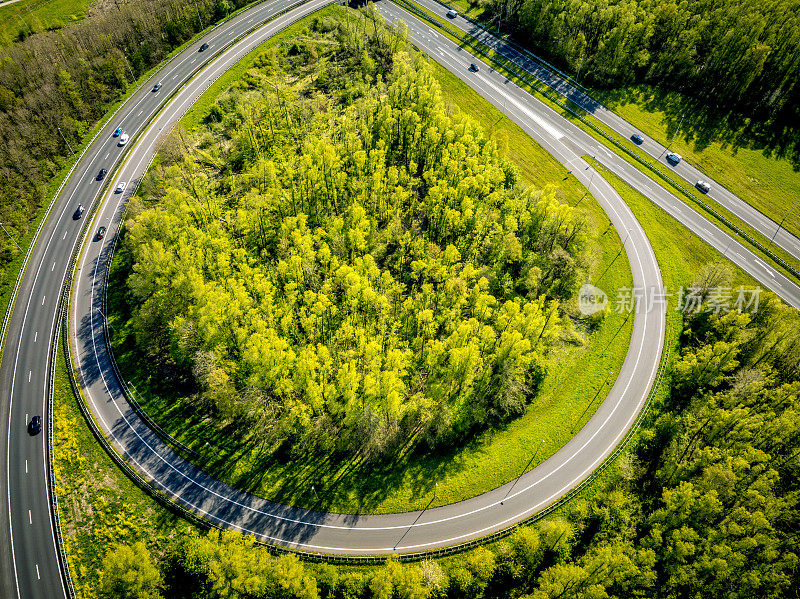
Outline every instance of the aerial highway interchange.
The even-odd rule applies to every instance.
[[[271,503],[214,480],[174,452],[130,407],[110,361],[103,316],[105,276],[127,199],[147,168],[161,138],[220,74],[280,29],[331,2],[323,0],[302,3],[268,0],[237,14],[194,41],[145,81],[103,126],[61,187],[30,251],[3,332],[1,421],[6,423],[4,515],[0,527],[0,596],[24,598],[67,596],[68,586],[62,572],[51,497],[48,434],[55,351],[62,314],[66,308],[70,351],[85,400],[104,435],[144,479],[185,507],[215,524],[252,534],[264,541],[300,550],[348,555],[410,553],[454,545],[504,529],[544,509],[588,477],[610,455],[634,423],[657,376],[665,333],[665,304],[636,313],[628,356],[606,399],[585,427],[555,455],[516,481],[464,502],[413,513],[357,516],[320,513]],[[590,154],[792,306],[800,308],[800,287],[650,178],[474,56],[395,4],[382,0],[378,9],[388,21],[405,21],[412,42],[502,110],[575,175],[597,199],[624,240],[636,288],[664,293],[658,265],[645,233],[621,197],[582,157]],[[713,182],[712,196],[757,230],[771,237],[777,225]],[[629,125],[576,89],[564,88],[564,94],[622,131]],[[525,58],[459,17],[451,22],[529,68]],[[779,230],[774,242],[800,258],[800,245],[794,236]],[[683,161],[676,172],[688,182],[707,177]],[[27,426],[31,416],[41,414],[44,435],[30,436]],[[112,133],[122,123],[131,140],[123,147]],[[444,17],[446,9],[432,0],[420,4]],[[656,156],[665,148],[645,139],[644,148]],[[87,209],[82,219],[72,218],[79,202]],[[94,239],[100,226],[108,228],[104,239]],[[128,184],[120,194],[113,191],[122,180]],[[108,169],[105,181],[98,181],[99,169]],[[476,73],[468,68],[473,62],[481,67]],[[72,289],[68,306],[64,287]],[[546,70],[536,76],[553,77]],[[554,80],[552,86],[569,86]]]

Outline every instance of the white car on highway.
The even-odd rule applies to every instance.
[[[123,133],[119,138],[118,146],[123,146],[127,143],[129,139],[129,135],[127,133]]]
[[[119,182],[115,189],[115,193],[121,193],[125,190],[126,186],[126,182],[124,181],[120,181],[122,182]]]

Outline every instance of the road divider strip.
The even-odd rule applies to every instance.
[[[540,93],[550,101],[572,114],[584,126],[590,129],[588,133],[606,145],[611,145],[617,155],[623,154],[659,177],[686,196],[745,241],[794,277],[796,281],[800,281],[800,271],[779,256],[768,247],[701,198],[697,196],[685,186],[643,159],[599,127],[585,118],[582,113],[583,109],[548,90],[549,85],[537,79],[531,79],[532,75],[515,63],[505,57],[501,60],[495,56],[498,52],[472,36],[439,20],[438,16],[432,15],[411,0],[390,0],[396,4],[469,48],[499,71],[504,72],[521,81],[535,92]]]

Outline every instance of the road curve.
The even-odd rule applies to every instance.
[[[633,125],[586,93],[576,85],[536,60],[518,46],[498,37],[460,14],[452,18],[447,17],[448,6],[440,0],[412,0],[441,19],[478,40],[540,81],[556,92],[593,116],[626,139],[638,131]],[[706,174],[685,160],[674,166],[668,163],[664,157],[668,148],[645,135],[640,149],[669,168],[691,188],[701,179],[710,183],[711,187],[708,196],[743,221],[782,248],[800,261],[800,239]]]
[[[70,303],[69,335],[73,359],[87,403],[102,430],[119,452],[147,479],[180,504],[216,524],[251,534],[266,542],[300,550],[351,555],[405,553],[422,551],[462,543],[506,528],[553,503],[592,473],[619,443],[634,422],[647,397],[659,365],[664,336],[665,305],[655,302],[650,311],[642,310],[635,314],[629,353],[608,396],[590,421],[556,454],[517,481],[471,499],[446,506],[414,512],[380,515],[349,515],[319,512],[276,504],[238,490],[212,478],[172,451],[138,416],[126,401],[108,354],[102,316],[105,273],[124,207],[125,197],[108,192],[83,243]],[[245,38],[183,88],[135,143],[129,158],[112,180],[138,181],[147,167],[161,137],[207,87],[207,83],[237,61],[257,41]],[[644,232],[621,197],[598,175],[593,180],[593,192],[619,231],[623,231],[636,288],[655,294],[664,294],[659,268]],[[538,130],[534,124],[535,136],[553,155],[573,169],[586,185],[592,180],[591,170],[574,150]],[[283,22],[281,17],[260,30],[258,41]],[[98,226],[106,226],[109,232],[103,241],[92,240]],[[456,71],[462,70],[461,60],[445,65]],[[531,102],[530,96],[520,90],[519,102]]]
[[[88,211],[108,180],[96,181],[99,168],[107,168],[111,174],[127,147],[119,147],[111,132],[121,123],[134,138],[166,97],[226,44],[295,2],[277,0],[254,6],[211,29],[188,48],[164,64],[151,80],[139,87],[105,124],[83,153],[57,194],[27,256],[5,324],[3,356],[0,362],[0,423],[7,428],[6,441],[0,445],[0,462],[5,470],[0,483],[0,596],[4,599],[52,599],[66,596],[65,582],[62,578],[49,492],[49,447],[47,429],[50,418],[51,381],[58,315],[62,306],[62,290],[70,259],[74,252],[86,217],[76,220],[71,217],[77,204],[82,203]],[[35,436],[28,435],[27,424],[32,415],[42,415],[43,432]],[[150,92],[155,80],[162,80],[163,87],[157,92]],[[210,43],[210,48],[201,54],[196,51],[201,42]]]
[[[495,105],[576,174],[582,170],[575,168],[575,161],[563,161],[553,148],[564,147],[576,156],[591,155],[653,202],[719,251],[766,288],[774,292],[790,305],[800,310],[800,287],[778,270],[766,263],[744,245],[668,191],[658,182],[601,144],[593,137],[546,105],[531,96],[503,75],[433,29],[427,24],[392,2],[386,1],[377,5],[384,17],[391,21],[401,21],[407,26],[410,37],[416,46],[450,70],[463,81]],[[595,175],[593,179],[578,177],[593,194],[600,175]],[[474,74],[468,68],[472,62],[481,65],[480,71]],[[606,290],[610,295],[617,290]]]

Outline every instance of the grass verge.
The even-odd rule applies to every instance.
[[[690,101],[677,92],[660,90],[650,86],[640,85],[609,90],[593,90],[594,95],[616,113],[654,140],[670,147],[728,189],[777,223],[784,219],[783,228],[800,237],[800,211],[797,206],[787,217],[787,212],[798,198],[800,187],[800,172],[787,160],[769,155],[769,150],[751,146],[741,146],[721,140],[717,132],[687,127],[682,131],[677,131],[676,124],[684,113],[691,111]]]
[[[117,543],[131,544],[139,540],[145,541],[155,555],[160,555],[165,540],[179,534],[187,533],[193,526],[161,506],[137,486],[119,469],[94,437],[79,408],[69,380],[64,352],[58,350],[53,401],[54,423],[53,453],[55,481],[58,496],[62,530],[74,586],[79,599],[89,599],[94,597],[103,558]]]
[[[554,95],[546,86],[531,76],[520,77],[521,69],[515,64],[468,34],[444,24],[437,15],[410,0],[395,0],[402,7],[416,11],[426,19],[430,25],[461,47],[468,47],[489,61],[509,79],[530,93],[539,100],[604,145],[625,159],[634,158],[632,164],[649,176],[655,175],[656,180],[695,209],[700,211],[713,222],[737,236],[762,258],[791,278],[797,279],[797,275],[785,267],[781,262],[800,272],[800,261],[781,248],[771,244],[769,239],[708,197],[699,198],[688,191],[692,186],[680,183],[684,188],[676,186],[677,180],[666,165],[648,155],[628,140],[570,101]],[[720,218],[723,218],[742,231],[743,235],[738,233]],[[720,219],[705,206],[716,212]]]
[[[460,450],[435,453],[402,452],[386,464],[365,464],[357,460],[333,463],[327,456],[310,456],[292,461],[267,447],[263,453],[236,440],[230,430],[216,426],[201,412],[187,414],[186,405],[172,390],[160,387],[159,378],[135,349],[121,297],[125,274],[114,263],[109,290],[109,303],[112,338],[123,371],[132,382],[140,404],[168,433],[200,454],[198,464],[221,479],[273,500],[348,513],[405,511],[424,507],[431,499],[437,482],[435,506],[471,497],[515,478],[527,467],[534,467],[562,446],[602,402],[608,388],[608,370],[618,372],[627,350],[633,320],[617,314],[610,314],[597,331],[587,335],[584,345],[563,344],[549,359],[549,373],[540,392],[524,416],[502,429],[479,435]],[[444,96],[453,111],[463,110],[481,122],[491,123],[486,129],[519,167],[523,179],[538,188],[558,180],[560,200],[575,205],[584,197],[585,189],[523,131],[462,82],[436,64]],[[631,277],[627,261],[621,256],[622,243],[591,196],[582,202],[591,239],[592,271],[598,273],[608,269],[605,280],[616,286],[631,286]],[[271,46],[282,42],[306,26],[301,22],[259,47],[216,83],[206,96],[212,100],[245,73],[257,56]],[[191,129],[203,118],[211,101],[202,101],[185,116],[184,125]],[[341,14],[342,8],[332,7],[327,10]]]

